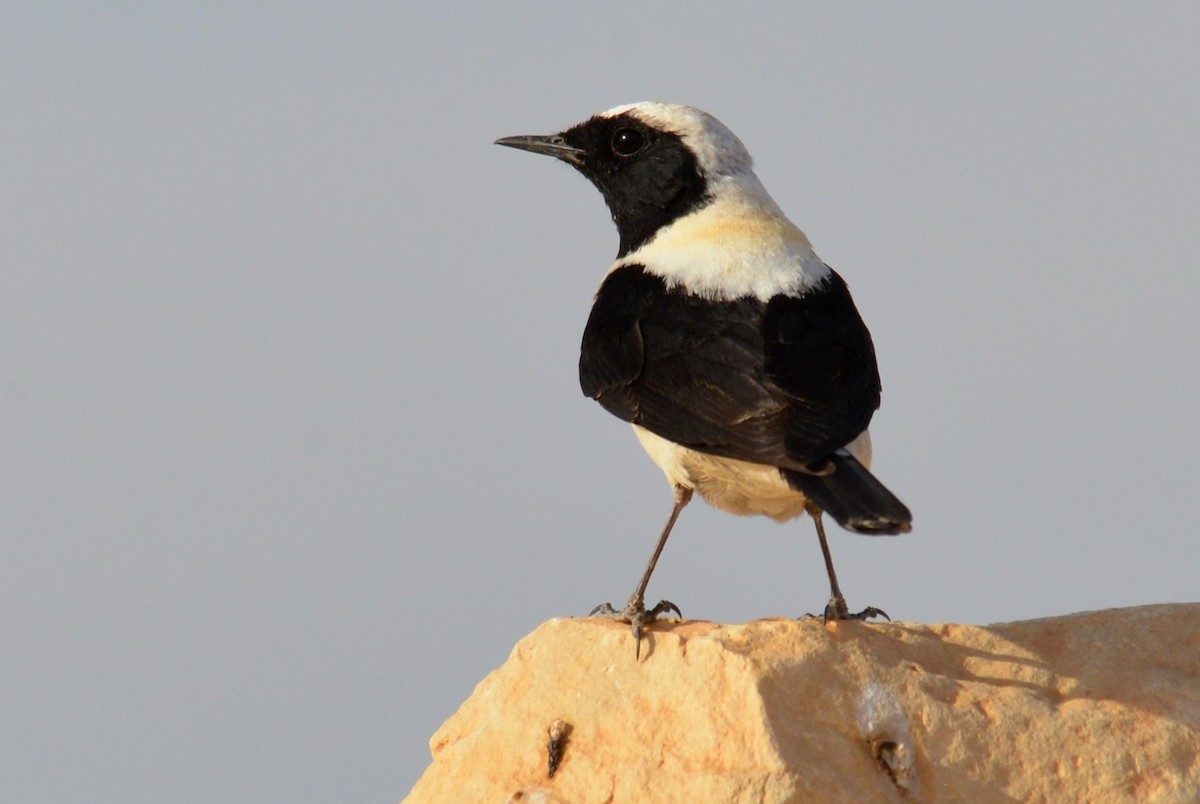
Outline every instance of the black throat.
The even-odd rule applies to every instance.
[[[676,133],[654,129],[631,114],[612,117],[595,117],[565,132],[561,136],[569,144],[584,151],[583,155],[571,163],[601,191],[620,236],[618,258],[624,257],[649,241],[663,227],[711,202],[712,197],[696,156]],[[645,138],[645,146],[633,155],[622,155],[614,149],[614,139],[620,133],[631,129]]]

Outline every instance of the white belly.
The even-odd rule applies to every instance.
[[[665,474],[670,484],[696,490],[710,505],[737,515],[764,515],[782,522],[804,514],[806,499],[803,494],[790,488],[778,468],[697,452],[669,441],[634,424],[633,429],[644,449]],[[869,433],[865,431],[845,448],[868,469],[871,461],[871,446]]]

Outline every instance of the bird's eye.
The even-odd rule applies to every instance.
[[[646,139],[642,132],[632,128],[620,128],[613,134],[611,146],[614,153],[623,157],[633,156],[644,148],[646,144]]]

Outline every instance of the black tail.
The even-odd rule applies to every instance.
[[[912,516],[907,507],[851,455],[843,450],[839,450],[828,459],[835,471],[822,475],[813,475],[784,469],[784,474],[790,486],[803,493],[809,500],[831,516],[846,530],[867,535],[892,535],[911,531]]]

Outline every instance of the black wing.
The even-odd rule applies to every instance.
[[[843,282],[836,274],[802,297],[778,296],[766,303],[750,297],[731,301],[708,301],[677,288],[668,290],[663,279],[634,264],[612,272],[599,290],[583,339],[580,363],[581,389],[615,415],[681,445],[718,455],[799,470],[815,465],[865,430],[879,402],[879,382],[872,343]]]

